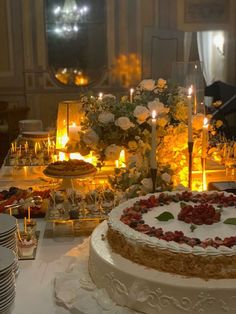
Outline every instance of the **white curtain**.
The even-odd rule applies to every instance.
[[[225,82],[227,73],[226,70],[226,52],[225,47],[226,31],[203,31],[201,32],[197,32],[197,42],[200,61],[202,62],[203,72],[206,83],[207,86],[218,80]],[[224,39],[224,42],[221,41]]]
[[[192,34],[194,33],[190,32],[185,32],[184,37],[184,61],[185,63],[189,62],[190,54],[191,47],[192,43]]]

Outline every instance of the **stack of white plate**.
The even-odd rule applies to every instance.
[[[15,297],[15,277],[14,270],[15,256],[14,252],[10,249],[0,246],[0,313],[8,313],[14,301]]]
[[[43,127],[43,125],[42,120],[32,120],[26,119],[28,120],[21,120],[18,122],[20,131],[21,134],[21,132],[42,131]]]
[[[18,258],[17,245],[16,230],[17,226],[16,225],[16,218],[10,215],[6,214],[0,214],[0,246],[2,246],[11,249],[14,253],[15,257],[15,261],[13,267],[15,274],[17,274],[19,269]]]

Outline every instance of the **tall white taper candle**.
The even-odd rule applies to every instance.
[[[202,139],[202,158],[206,158],[207,154],[208,138],[208,120],[205,116],[203,124]]]
[[[189,87],[188,92],[187,99],[188,97],[188,142],[193,142],[192,124],[192,87],[193,86]]]
[[[152,112],[152,118],[151,123],[152,127],[151,138],[151,145],[150,162],[150,168],[153,169],[157,169],[156,151],[157,147],[157,141],[156,124],[156,112],[154,109]]]

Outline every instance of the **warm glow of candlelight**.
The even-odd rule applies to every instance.
[[[152,113],[152,117],[151,124],[152,128],[151,135],[151,144],[150,161],[150,165],[151,169],[157,169],[156,148],[157,150],[157,140],[156,123],[156,117],[157,115],[155,110],[153,110]]]
[[[115,160],[115,168],[124,168],[126,167],[126,163],[125,150],[121,150],[119,157],[119,159],[117,160]]]
[[[11,153],[14,153],[15,149],[14,145],[15,144],[11,143]]]
[[[24,217],[24,232],[27,233],[27,224],[26,217]]]
[[[208,139],[208,129],[209,123],[208,125],[208,120],[205,116],[203,123],[202,138],[202,158],[206,158],[207,156]]]
[[[187,94],[188,102],[188,142],[193,142],[193,138],[192,125],[192,97],[193,89],[192,85],[191,85],[188,90],[188,96]]]
[[[32,220],[31,219],[31,209],[29,205],[28,207],[28,221]]]
[[[26,155],[27,154],[29,146],[27,140],[24,145],[25,151]]]
[[[74,139],[75,140],[79,140],[79,136],[80,126],[78,126],[75,122],[71,122],[73,123],[69,126],[69,138],[70,140]]]
[[[37,155],[38,149],[38,143],[36,142],[34,146],[34,150],[36,156]]]
[[[78,152],[76,153],[70,153],[70,159],[74,159],[83,160],[94,165],[95,167],[97,164],[97,160],[96,156],[94,156],[91,152],[89,155],[83,156],[79,153]]]
[[[24,172],[24,176],[26,179],[28,175],[27,166],[23,166]]]
[[[115,160],[115,168],[119,168],[119,160]]]
[[[125,167],[126,166],[125,161],[126,163],[125,154],[125,150],[121,150],[119,158],[119,165],[120,163],[121,167]]]
[[[134,89],[132,88],[130,88],[130,100],[131,104],[133,101],[133,97]]]
[[[152,119],[156,119],[156,111],[154,109],[152,112]]]
[[[193,86],[191,85],[188,90],[188,97],[191,97],[193,92]]]
[[[208,119],[209,118],[205,117],[203,122],[203,126],[204,128],[208,128]]]
[[[56,161],[56,158],[60,161],[69,160],[67,159],[72,159],[83,160],[94,165],[95,167],[97,164],[97,157],[93,155],[92,151],[91,153],[85,156],[83,156],[78,152],[66,154],[65,152],[59,152],[59,154],[58,159],[57,156],[54,156],[54,160]]]
[[[103,96],[103,93],[101,91],[98,96],[98,99],[101,100],[102,100]]]
[[[16,223],[17,228],[17,232],[18,238],[21,242],[22,240],[20,232],[20,229],[18,224],[18,220]]]
[[[64,148],[66,145],[69,139],[67,135],[68,134],[64,134],[59,140],[59,142],[60,142],[62,146],[60,147]]]
[[[207,170],[203,169],[202,178],[203,180],[202,185],[202,189],[203,191],[207,191],[207,184],[206,175],[206,171]]]
[[[63,152],[59,152],[58,160],[61,161],[67,160],[66,159],[66,154]]]

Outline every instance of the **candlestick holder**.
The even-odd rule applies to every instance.
[[[189,155],[188,170],[189,170],[188,177],[188,186],[191,191],[192,189],[192,160],[193,146],[193,142],[188,142],[188,151]]]
[[[152,182],[152,193],[155,193],[156,189],[156,185],[157,173],[157,169],[155,168],[151,168],[150,170]]]
[[[206,158],[204,157],[201,158],[202,172],[202,190],[205,191],[207,190],[206,173]]]

